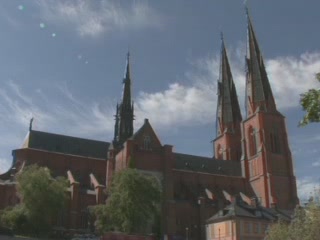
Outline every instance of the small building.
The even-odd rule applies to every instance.
[[[250,202],[245,201],[246,197],[242,193],[241,195],[231,199],[231,203],[226,207],[207,220],[206,227],[206,240],[261,240],[265,239],[266,232],[270,224],[280,219],[287,222],[290,222],[293,214],[293,210],[286,210],[278,209],[275,204],[272,208],[261,207],[257,199],[254,199]]]

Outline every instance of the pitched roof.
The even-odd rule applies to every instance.
[[[134,139],[138,139],[141,134],[147,133],[153,135],[151,136],[159,146],[161,146],[161,143],[158,137],[150,123],[148,119],[144,119],[144,124],[128,139],[136,140]]]
[[[192,171],[208,173],[221,175],[236,176],[241,176],[241,166],[240,162],[236,161],[224,160],[218,160],[213,158],[198,156],[191,155],[179,153],[174,153],[175,163],[174,167],[175,169]]]
[[[293,213],[293,211],[277,209],[278,208],[267,208],[260,206],[255,207],[251,206],[240,200],[240,198],[236,198],[236,200],[213,216],[207,220],[207,223],[219,222],[222,221],[235,217],[254,218],[263,220],[270,221],[276,220],[280,218],[286,221],[290,221]]]
[[[29,148],[47,151],[51,152],[60,153],[85,157],[89,157],[102,159],[106,159],[107,155],[107,151],[110,144],[111,143],[100,141],[80,138],[62,135],[50,133],[31,130],[28,135],[22,147],[25,148]]]
[[[230,66],[223,38],[222,39],[221,53],[220,68],[220,74],[218,82],[218,96],[217,119],[217,124],[219,125],[218,130],[218,136],[222,133],[228,125],[238,123],[242,121],[242,118],[236,90],[232,75]]]
[[[268,78],[265,67],[263,59],[258,43],[252,24],[250,17],[248,12],[247,14],[248,19],[247,42],[247,66],[249,74],[247,76],[251,75],[251,79],[247,79],[247,93],[251,100],[256,103],[259,102],[266,102],[267,110],[275,110],[276,108],[274,99],[270,84]]]

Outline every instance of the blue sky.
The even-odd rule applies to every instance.
[[[140,127],[144,118],[149,118],[163,144],[175,145],[175,151],[212,157],[212,147],[210,142],[215,136],[216,86],[218,75],[220,44],[220,31],[223,31],[240,102],[244,104],[244,64],[246,33],[246,20],[243,1],[207,0],[164,0],[160,1],[134,0],[98,0],[94,1],[82,0],[8,0],[0,2],[0,93],[0,133],[2,137],[0,144],[0,171],[6,171],[11,164],[11,150],[19,147],[27,133],[30,117],[35,117],[33,127],[37,130],[108,141],[113,137],[113,118],[116,102],[120,100],[122,88],[121,83],[124,72],[126,51],[130,48],[132,64],[133,93],[136,112],[135,130]],[[286,117],[290,144],[293,155],[300,196],[305,199],[320,183],[319,131],[320,125],[313,124],[304,128],[296,127],[303,113],[299,105],[299,94],[313,87],[319,87],[313,76],[320,69],[320,34],[317,30],[320,19],[318,12],[320,1],[276,0],[257,0],[248,2],[256,33],[265,59],[269,76],[278,107]]]

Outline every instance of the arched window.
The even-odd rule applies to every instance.
[[[257,154],[257,144],[258,146],[257,142],[258,138],[257,137],[257,133],[256,129],[251,126],[250,126],[248,130],[249,144],[249,155],[252,156],[253,156]]]
[[[144,149],[147,150],[151,150],[150,142],[151,144],[150,136],[146,135],[145,137],[144,135],[144,141],[143,139],[144,143]]]
[[[220,144],[219,144],[217,148],[217,159],[222,160],[223,158],[223,150]]]
[[[271,150],[273,153],[277,153],[277,154],[281,153],[281,146],[280,137],[280,133],[277,126],[273,126],[270,134],[270,146]]]

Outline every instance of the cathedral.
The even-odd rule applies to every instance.
[[[12,151],[13,160],[11,169],[0,176],[0,209],[17,204],[20,200],[16,193],[16,176],[26,165],[35,164],[48,167],[54,176],[66,176],[70,185],[68,189],[69,201],[67,210],[61,213],[56,222],[57,227],[87,231],[89,227],[88,207],[97,204],[105,204],[107,197],[106,192],[115,173],[128,167],[130,160],[134,160],[135,168],[145,174],[153,175],[162,183],[163,191],[162,216],[163,233],[170,239],[264,239],[259,237],[249,238],[250,233],[262,233],[261,229],[278,216],[289,217],[290,213],[299,202],[297,195],[296,182],[286,128],[285,117],[278,111],[267,74],[262,56],[250,17],[248,15],[246,66],[245,116],[242,116],[225,45],[222,38],[220,73],[218,84],[218,93],[216,122],[217,132],[213,141],[214,157],[204,157],[174,152],[172,145],[162,143],[149,120],[145,119],[143,125],[134,132],[134,106],[131,94],[130,57],[128,53],[121,101],[116,107],[114,137],[110,142],[106,142],[61,135],[34,130],[31,125],[21,147]],[[222,238],[239,231],[245,238]],[[237,226],[235,219],[249,219]],[[229,219],[233,219],[231,226],[224,222]]]

